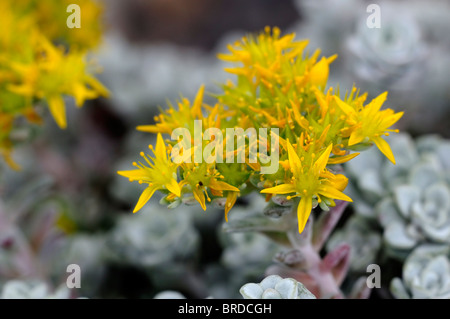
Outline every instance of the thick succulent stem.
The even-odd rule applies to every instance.
[[[308,274],[316,285],[319,291],[319,297],[326,298],[341,298],[342,296],[339,286],[331,271],[328,267],[322,267],[322,259],[318,251],[314,247],[311,240],[312,224],[312,217],[309,218],[308,224],[303,233],[299,234],[296,226],[288,232],[288,237],[294,249],[298,250],[304,258],[305,262],[300,265],[302,271]]]
[[[320,254],[321,248],[335,226],[346,206],[345,204],[338,202],[335,208],[328,212],[323,213],[315,226],[312,213],[310,216],[303,232],[299,233],[297,228],[296,205],[294,205],[291,214],[287,214],[285,217],[290,219],[289,224],[293,226],[286,233],[290,245],[300,258],[298,263],[289,266],[289,268],[281,268],[277,266],[268,269],[268,273],[277,273],[288,277],[292,277],[303,283],[312,292],[319,298],[343,298],[340,286],[346,275],[348,267],[350,247],[345,244],[339,246],[322,258]]]

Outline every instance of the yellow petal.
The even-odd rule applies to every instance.
[[[205,210],[206,210],[205,196],[204,195],[202,191],[203,190],[195,189],[193,192],[194,197],[200,204],[204,211]]]
[[[167,158],[166,147],[163,139],[161,134],[159,133],[158,132],[157,139],[157,140],[154,153],[156,158],[168,159]]]
[[[226,54],[219,53],[218,55],[217,53],[217,58],[224,61],[231,62],[236,62],[240,60],[234,55]]]
[[[47,98],[47,100],[49,107],[51,113],[56,122],[61,129],[65,129],[67,126],[66,119],[65,106],[64,101],[62,97],[58,95],[57,95]]]
[[[234,205],[236,201],[237,197],[239,193],[237,192],[229,192],[227,195],[227,197],[225,205],[225,219],[227,223],[228,221],[228,213]]]
[[[198,91],[194,101],[193,105],[191,109],[191,114],[195,117],[200,119],[201,117],[202,119],[202,112],[201,110],[203,101],[204,89],[205,88],[202,84]]]
[[[349,116],[354,117],[358,114],[357,113],[355,109],[343,101],[337,96],[334,96],[334,99],[339,107],[345,114]]]
[[[121,171],[117,171],[117,174],[128,178],[132,180],[138,180],[136,181],[143,180],[148,180],[149,178],[149,176],[145,174],[145,171],[141,169],[137,169],[133,170],[129,170]]]
[[[239,192],[239,189],[225,182],[214,180],[216,179],[211,179],[209,185],[208,185],[211,189],[223,191],[225,190],[230,191]]]
[[[333,187],[334,187],[340,191],[342,191],[347,187],[348,183],[348,179],[345,175],[341,174],[336,174],[338,175],[334,175],[332,179],[331,178],[332,182]]]
[[[395,164],[395,158],[389,145],[383,138],[379,137],[373,137],[372,140],[381,152],[394,164]]]
[[[295,103],[291,100],[290,102],[292,107],[293,115],[294,113],[294,118],[299,125],[306,130],[310,129],[309,128],[309,123],[307,119],[305,117],[301,116],[300,111],[299,112],[300,105]]]
[[[171,179],[169,183],[165,185],[168,190],[174,194],[179,197],[181,196],[181,189],[179,185],[175,179]]]
[[[248,74],[248,72],[246,68],[241,68],[237,67],[235,68],[224,68],[224,71],[233,74],[247,76]]]
[[[349,139],[348,144],[350,146],[357,144],[361,142],[365,139],[365,137],[362,133],[361,130],[356,130],[352,132]]]
[[[366,110],[367,108],[371,114],[373,114],[379,111],[382,105],[385,101],[387,98],[387,96],[388,92],[384,92],[382,93],[371,101],[370,103],[365,106]]]
[[[136,129],[139,131],[151,133],[170,133],[170,129],[169,131],[163,131],[159,125],[141,125],[136,127]]]
[[[106,97],[108,97],[110,94],[109,90],[99,81],[94,77],[90,76],[87,76],[86,79],[87,84],[89,84],[92,88],[94,90],[101,96]]]
[[[318,189],[318,193],[332,199],[345,200],[343,201],[353,202],[352,199],[337,189],[335,185],[330,185],[329,183],[325,183],[320,185]],[[340,187],[339,183],[337,186]]]
[[[261,193],[265,193],[282,194],[286,194],[290,193],[295,192],[295,188],[293,184],[282,184],[274,187],[268,188],[261,190]]]
[[[382,126],[388,128],[392,126],[394,124],[403,116],[404,112],[400,112],[393,114],[389,116],[388,116],[382,120]]]
[[[287,142],[287,146],[289,163],[291,169],[294,176],[298,176],[300,174],[300,170],[301,162],[295,150],[288,140]]]
[[[332,148],[332,144],[330,144],[327,148],[314,163],[314,168],[316,173],[319,173],[324,170],[328,162],[330,153],[331,153]]]
[[[302,233],[312,210],[312,197],[310,196],[302,196],[298,206],[297,211],[298,225],[299,233]]]
[[[329,71],[329,65],[326,58],[322,56],[322,59],[317,63],[313,66],[309,74],[309,77],[311,84],[318,86],[323,88],[326,84],[328,79]]]
[[[329,164],[337,164],[344,163],[351,160],[352,159],[359,155],[361,153],[353,153],[343,156],[333,157],[329,158],[328,163]]]
[[[155,186],[149,186],[143,191],[133,211],[133,213],[135,213],[141,209],[150,199],[158,188]]]

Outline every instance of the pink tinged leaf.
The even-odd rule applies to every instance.
[[[314,225],[312,243],[315,250],[318,251],[321,249],[338,222],[342,215],[348,205],[348,202],[336,200],[336,206],[332,207],[329,212],[322,212],[320,216]]]
[[[350,258],[350,253],[351,249],[349,245],[345,243],[343,243],[331,251],[325,256],[320,265],[320,271],[324,273],[330,272],[335,279],[337,284],[340,285],[346,277],[349,266]]]

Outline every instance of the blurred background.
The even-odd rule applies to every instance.
[[[183,206],[171,211],[159,204],[156,195],[137,215],[131,212],[143,187],[114,173],[118,170],[130,169],[141,151],[154,142],[156,136],[136,131],[135,126],[153,123],[153,117],[169,100],[173,102],[181,96],[192,99],[202,83],[210,93],[220,92],[217,84],[229,78],[223,70],[224,64],[215,57],[217,53],[226,51],[226,45],[251,32],[259,32],[267,25],[280,27],[283,33],[295,32],[297,39],[308,38],[310,51],[320,48],[326,57],[338,53],[338,59],[331,65],[329,85],[335,87],[338,83],[342,93],[355,85],[373,97],[388,89],[389,93],[385,106],[405,113],[397,127],[415,138],[430,133],[449,139],[450,103],[450,2],[446,0],[370,1],[352,0],[102,0],[104,32],[101,45],[91,54],[104,71],[97,77],[111,92],[111,98],[89,101],[81,110],[70,104],[67,108],[68,129],[61,131],[48,114],[44,126],[35,129],[31,142],[18,146],[13,156],[23,168],[19,173],[3,167],[0,177],[0,287],[11,279],[32,280],[46,284],[50,293],[65,288],[68,264],[79,264],[82,271],[81,288],[69,291],[71,297],[106,298],[152,298],[162,291],[175,290],[187,297],[200,298],[211,296],[218,298],[240,298],[238,290],[244,283],[259,281],[278,250],[276,245],[258,234],[229,234],[222,231],[223,209],[209,209],[205,212],[198,206]],[[381,28],[368,29],[366,22],[370,14],[365,10],[371,2],[381,7]],[[263,210],[264,201],[257,197],[243,199],[233,210]]]

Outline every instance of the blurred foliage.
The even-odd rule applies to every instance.
[[[289,246],[289,239],[281,232],[231,232],[240,218],[278,229],[290,211],[283,196],[273,196],[268,209],[263,197],[238,198],[227,224],[223,222],[223,206],[205,212],[198,206],[181,205],[170,211],[157,203],[162,199],[157,194],[139,215],[131,213],[141,187],[113,173],[134,161],[142,145],[155,144],[156,137],[135,131],[136,126],[150,123],[167,99],[173,101],[183,95],[192,101],[201,83],[206,83],[205,92],[220,93],[215,83],[224,82],[228,75],[223,70],[225,63],[216,59],[216,54],[226,50],[226,45],[244,34],[261,29],[266,25],[277,25],[287,33],[296,32],[298,38],[310,38],[310,47],[320,47],[324,55],[339,54],[328,74],[330,84],[341,83],[341,88],[354,85],[369,93],[369,99],[388,89],[389,96],[385,106],[406,113],[397,125],[405,134],[389,137],[397,165],[391,165],[375,148],[365,151],[342,168],[349,179],[348,192],[354,203],[335,215],[317,210],[313,211],[308,240],[327,267],[337,274],[344,297],[353,298],[449,298],[449,181],[448,164],[449,78],[449,4],[447,0],[417,1],[379,1],[384,23],[379,31],[364,28],[369,1],[344,0],[246,1],[244,8],[241,1],[133,1],[103,0],[104,25],[98,24],[100,11],[93,7],[83,15],[83,10],[91,1],[69,1],[81,5],[83,27],[79,30],[55,27],[66,23],[68,1],[26,1],[15,1],[15,11],[10,10],[8,1],[3,1],[0,25],[5,26],[19,9],[29,5],[31,15],[19,14],[18,19],[39,24],[33,28],[47,37],[52,49],[64,47],[64,55],[97,47],[84,61],[96,61],[104,70],[98,77],[111,92],[110,99],[87,100],[85,109],[77,110],[70,93],[63,93],[68,126],[63,132],[51,118],[44,99],[33,96],[30,104],[25,96],[10,91],[11,66],[5,40],[20,42],[22,50],[27,51],[25,39],[37,41],[27,24],[14,24],[20,29],[12,39],[2,27],[0,70],[0,147],[4,159],[23,168],[19,173],[2,164],[0,172],[0,298],[208,298],[241,298],[240,289],[248,283],[260,283],[268,275],[274,274],[293,279],[279,291],[277,285],[263,287],[284,296],[294,285],[311,287],[310,292],[319,295],[305,269],[305,254],[296,247]],[[74,263],[82,268],[82,285],[80,289],[66,290],[67,266]],[[366,289],[367,266],[374,263],[381,266],[382,289]],[[14,69],[15,85],[23,85],[23,68]],[[23,64],[37,61],[17,53],[13,60]],[[98,70],[88,63],[84,65],[91,75]],[[204,95],[205,103],[211,103],[213,97]],[[47,125],[33,125],[39,119]]]

